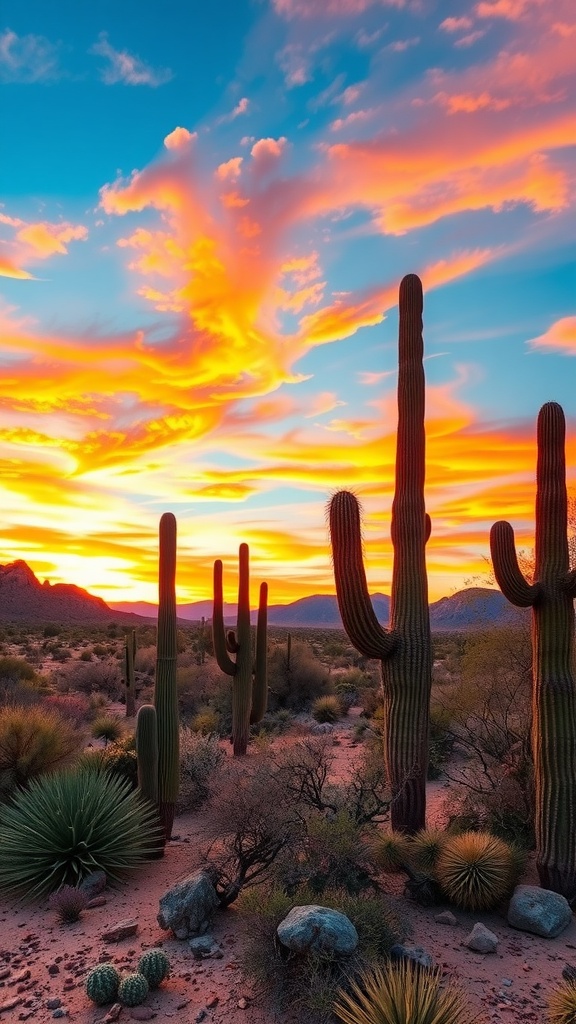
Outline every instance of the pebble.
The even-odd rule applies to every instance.
[[[48,1009],[54,1010],[58,1008],[62,1005],[62,1001],[59,997],[55,997],[47,1000],[45,1004]]]

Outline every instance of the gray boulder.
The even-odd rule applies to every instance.
[[[491,953],[496,952],[499,940],[497,936],[489,929],[478,921],[473,927],[471,932],[463,941],[463,945],[474,951],[482,953]]]
[[[408,961],[423,967],[428,968],[433,967],[433,957],[423,947],[417,946],[406,946],[402,944],[394,944],[390,950],[390,956],[392,960],[399,961]]]
[[[542,937],[553,938],[559,935],[570,923],[572,919],[572,912],[569,904],[565,897],[552,891],[529,885],[518,885],[515,889],[509,904],[507,919],[509,925],[520,930],[532,933]]]
[[[198,870],[182,880],[165,893],[160,902],[157,919],[161,928],[172,930],[176,938],[184,939],[203,934],[207,931],[214,912],[219,905],[219,900],[208,872]]]
[[[344,955],[352,953],[358,945],[358,934],[352,922],[341,912],[317,905],[295,906],[277,927],[277,936],[281,944],[291,950],[300,953],[311,951],[333,952]]]

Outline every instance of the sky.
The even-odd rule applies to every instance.
[[[271,605],[334,590],[325,506],[336,489],[353,489],[363,504],[367,577],[371,591],[389,592],[393,557],[390,536],[396,433],[398,286],[404,273],[418,273],[424,284],[427,462],[426,505],[433,521],[427,556],[431,600],[456,592],[485,571],[490,525],[499,518],[513,522],[519,549],[533,547],[537,412],[544,401],[558,401],[567,415],[568,487],[576,493],[576,11],[573,0],[219,0],[205,5],[182,0],[57,0],[3,0],[0,10],[0,428],[0,564],[24,558],[42,580],[77,583],[108,601],[157,600],[158,519],[168,509],[178,518],[178,600],[210,599],[213,559],[224,559],[225,597],[235,599],[238,544],[249,542],[253,602],[261,580],[268,580]]]

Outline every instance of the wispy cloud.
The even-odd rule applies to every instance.
[[[19,36],[8,27],[0,35],[0,82],[28,84],[54,81],[63,74],[59,65],[60,45],[53,43],[44,36],[30,34]]]
[[[107,32],[101,32],[97,43],[90,48],[90,53],[104,58],[109,62],[100,72],[101,79],[107,85],[124,84],[134,86],[146,85],[152,87],[157,87],[166,83],[174,77],[171,70],[167,68],[154,68],[142,61],[138,56],[131,54],[126,50],[117,50],[109,43]]]
[[[533,349],[543,349],[558,351],[566,355],[572,355],[576,356],[576,316],[563,318],[553,323],[544,334],[530,340],[526,343]]]

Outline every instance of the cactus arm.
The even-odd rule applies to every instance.
[[[260,586],[260,592],[256,636],[256,649],[250,725],[261,721],[266,711],[268,690],[267,681],[267,607],[268,585],[264,581]]]
[[[329,505],[329,521],[338,605],[345,629],[354,646],[367,658],[386,659],[392,654],[397,644],[396,635],[384,629],[377,620],[369,595],[363,563],[359,505],[356,496],[346,490],[335,493]]]
[[[427,544],[431,534],[431,518],[427,512],[425,515],[425,526],[424,539],[424,543]]]
[[[534,605],[540,593],[540,587],[537,583],[530,585],[526,580],[520,569],[516,553],[513,527],[506,521],[497,521],[492,527],[490,533],[490,549],[496,580],[504,596],[514,605],[520,607],[528,607]]]
[[[142,704],[137,714],[135,740],[137,757],[138,785],[142,797],[157,806],[158,800],[158,736],[156,708],[150,704]]]
[[[214,595],[213,618],[213,638],[214,652],[219,668],[226,674],[234,676],[236,669],[235,662],[230,658],[228,653],[223,613],[223,587],[222,580],[223,568],[221,559],[214,562]]]

